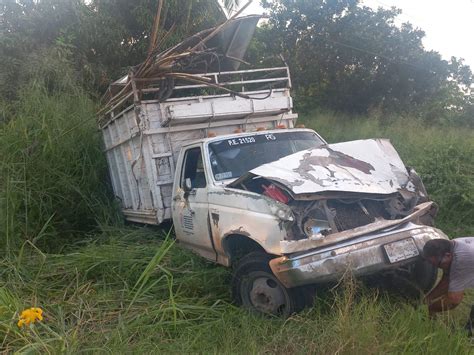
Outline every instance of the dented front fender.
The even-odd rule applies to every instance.
[[[225,265],[229,264],[228,256],[224,248],[224,241],[227,237],[235,235],[245,236],[260,245],[267,253],[281,256],[280,241],[285,239],[287,232],[284,226],[284,222],[278,215],[279,210],[291,211],[288,206],[271,199],[265,196],[250,192],[229,188],[217,188],[210,189],[209,196],[209,202],[211,226],[211,231],[215,249],[218,255],[218,263]]]

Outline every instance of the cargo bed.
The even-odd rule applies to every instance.
[[[254,131],[261,128],[270,129],[281,127],[293,128],[297,115],[292,112],[291,85],[288,67],[246,70],[227,72],[202,74],[213,82],[230,88],[239,95],[209,93],[210,89],[204,85],[177,84],[174,88],[174,95],[163,102],[153,99],[153,94],[159,89],[135,89],[131,102],[125,102],[112,108],[104,117],[101,126],[109,169],[115,195],[120,201],[125,218],[130,221],[152,224],[158,224],[171,217],[170,207],[176,160],[183,144],[213,134],[220,135],[233,133],[237,131]]]

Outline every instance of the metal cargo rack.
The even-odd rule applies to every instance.
[[[171,199],[176,161],[182,145],[191,141],[208,137],[209,133],[219,135],[258,130],[257,128],[273,129],[279,127],[292,128],[297,117],[292,111],[293,102],[290,94],[291,82],[288,67],[283,67],[199,74],[195,73],[209,82],[193,84],[188,81],[177,81],[173,83],[172,93],[166,98],[157,98],[158,93],[163,91],[163,79],[142,79],[124,78],[111,85],[111,90],[117,92],[127,81],[131,81],[133,90],[122,100],[105,112],[100,121],[111,178],[115,194],[121,202],[124,215],[130,221],[153,224],[158,224],[171,217]]]

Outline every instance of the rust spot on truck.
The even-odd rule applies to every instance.
[[[211,212],[211,218],[214,226],[217,228],[219,227],[219,214],[215,212]]]
[[[297,173],[307,180],[310,180],[318,184],[323,184],[323,180],[317,178],[309,173],[309,171],[315,171],[314,166],[318,166],[326,169],[329,173],[331,178],[334,178],[335,172],[330,169],[330,165],[337,166],[339,169],[343,167],[356,169],[366,174],[371,174],[371,171],[375,171],[374,167],[368,163],[338,151],[336,151],[326,146],[326,150],[329,152],[329,156],[317,156],[311,155],[311,152],[304,154],[297,169],[292,170]]]
[[[241,226],[237,229],[235,229],[228,231],[230,232],[225,233],[224,238],[228,236],[237,234],[238,235],[242,235],[248,237],[250,237],[250,233],[249,233],[243,229],[243,226]]]

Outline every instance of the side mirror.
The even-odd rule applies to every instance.
[[[192,189],[192,183],[190,178],[186,178],[184,184],[184,191],[186,192],[190,192]]]

